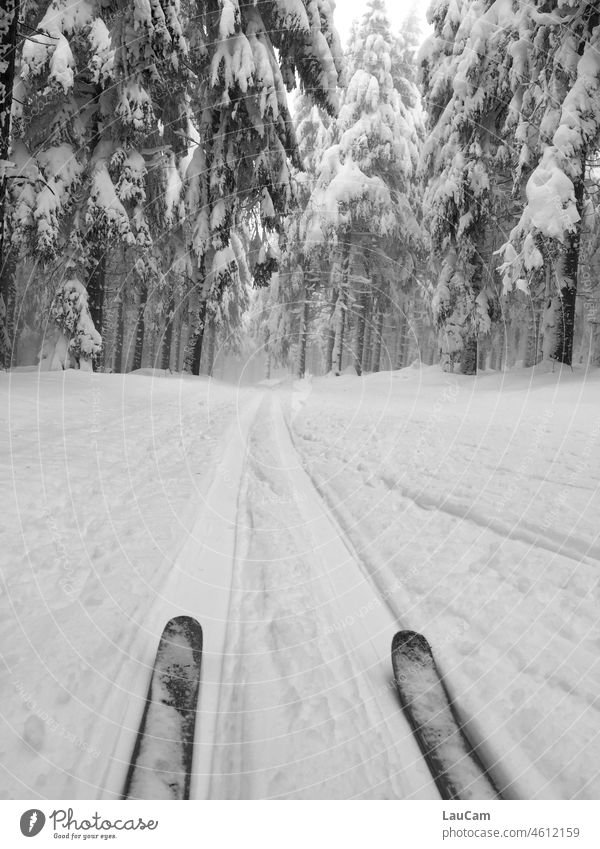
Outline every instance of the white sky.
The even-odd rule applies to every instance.
[[[423,36],[429,33],[429,27],[426,21],[426,13],[431,0],[386,0],[389,17],[394,30],[398,30],[401,24],[413,7],[417,9],[422,19]],[[335,22],[345,47],[350,30],[353,19],[362,17],[366,7],[366,0],[336,0]]]

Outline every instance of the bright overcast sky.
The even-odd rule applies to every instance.
[[[423,33],[424,37],[429,31],[429,27],[426,21],[426,13],[430,4],[429,0],[386,0],[390,20],[394,30],[398,29],[413,7],[417,9],[422,19]],[[366,7],[366,0],[336,0],[335,18],[338,31],[345,47],[350,31],[353,19],[362,17]]]

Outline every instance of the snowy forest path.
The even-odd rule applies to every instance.
[[[198,711],[201,719],[197,722],[192,796],[206,798],[222,669],[223,650],[228,617],[233,565],[235,557],[238,496],[246,456],[249,430],[262,400],[262,394],[251,391],[238,395],[237,417],[221,438],[221,453],[216,463],[194,527],[177,557],[163,586],[157,591],[155,603],[145,616],[145,627],[140,630],[129,653],[133,663],[123,664],[113,690],[113,704],[104,707],[109,714],[121,714],[120,728],[101,788],[103,796],[120,796],[144,706],[156,648],[165,623],[174,616],[189,615],[201,622],[205,633]],[[128,693],[128,702],[123,710],[124,693]]]
[[[211,798],[439,798],[409,727],[402,714],[392,679],[389,657],[391,640],[399,625],[372,582],[366,577],[341,531],[307,475],[292,443],[282,408],[282,391],[268,392],[250,434],[246,470],[243,476],[238,519],[238,540],[210,784]]]

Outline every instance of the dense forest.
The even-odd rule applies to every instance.
[[[600,119],[600,3],[563,0],[433,0],[427,13],[432,32],[424,39],[416,13],[409,16],[399,33],[392,30],[383,0],[369,0],[344,50],[335,28],[333,0],[132,0],[8,0],[0,12],[2,61],[0,65],[1,355],[4,367],[81,368],[120,372],[152,367],[219,376],[229,358],[259,357],[267,377],[277,368],[318,374],[398,369],[416,360],[467,374],[541,362],[600,364],[600,229],[598,222]]]

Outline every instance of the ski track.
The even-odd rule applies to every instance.
[[[201,622],[205,634],[203,652],[198,713],[191,795],[205,799],[211,770],[212,744],[222,672],[221,668],[235,551],[237,500],[247,445],[248,429],[255,416],[261,396],[252,391],[239,399],[237,420],[227,429],[221,441],[221,452],[195,524],[145,619],[145,626],[137,634],[126,661],[121,667],[111,704],[105,705],[105,712],[115,717],[116,740],[102,785],[102,796],[120,797],[146,699],[147,688],[157,646],[165,623],[174,616],[189,615]],[[123,716],[123,692],[130,693]]]
[[[144,654],[149,609],[195,519],[199,502],[225,427],[235,412],[235,399],[230,390],[207,382],[74,372],[40,374],[35,371],[2,376],[0,390],[6,403],[0,442],[0,471],[8,498],[0,528],[7,533],[1,560],[0,606],[2,658],[0,677],[4,698],[0,752],[0,793],[5,798],[93,798],[103,792],[102,779],[130,692],[130,673]]]
[[[497,422],[483,406],[470,412],[472,426],[478,419],[492,430],[483,446],[464,439],[465,404],[439,406],[429,421],[410,417],[413,389],[397,400],[375,393],[375,378],[368,402],[349,423],[343,382],[306,392],[300,415],[294,419],[294,439],[305,468],[394,611],[411,628],[428,635],[469,734],[506,798],[592,798],[597,781],[599,667],[597,653],[598,544],[594,488],[578,485],[584,467],[593,470],[598,448],[598,419],[590,414],[587,429],[584,407],[575,426],[549,403],[531,401],[534,441],[528,444],[522,432],[517,436],[509,426],[519,407]],[[541,439],[551,422],[564,442],[567,433],[578,449],[563,456]],[[560,486],[569,485],[568,521],[559,521],[566,504]],[[544,467],[555,473],[547,479],[529,472]]]
[[[210,788],[210,798],[376,798],[440,798],[403,714],[393,685],[390,662],[390,642],[399,625],[355,559],[301,465],[290,438],[276,392],[268,393],[251,432],[248,465],[242,486],[238,524],[238,557],[234,576]]]

